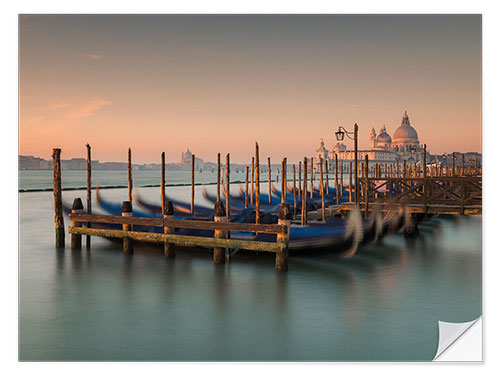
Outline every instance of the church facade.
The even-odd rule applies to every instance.
[[[408,165],[423,163],[424,153],[423,145],[419,141],[417,130],[410,124],[409,116],[405,110],[400,126],[395,131],[392,138],[387,131],[385,125],[381,128],[378,134],[373,127],[370,132],[370,149],[358,150],[358,161],[364,161],[366,155],[368,155],[369,164],[381,163],[384,164],[393,164],[406,162]],[[336,154],[338,159],[343,161],[343,166],[344,170],[349,168],[349,162],[354,161],[355,155],[354,151],[348,149],[344,143],[338,143],[329,151],[325,148],[323,138],[319,147],[316,151],[316,162],[318,162],[320,157],[324,160],[328,160],[331,166]]]

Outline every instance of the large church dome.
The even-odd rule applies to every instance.
[[[416,131],[410,124],[409,118],[406,111],[402,119],[401,126],[397,128],[393,135],[393,139],[394,143],[409,143],[418,142],[418,135]]]

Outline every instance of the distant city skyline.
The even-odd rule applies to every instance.
[[[369,134],[372,127],[378,130],[385,125],[390,135],[398,126],[406,109],[418,131],[419,138],[433,155],[456,151],[481,153],[481,15],[178,15],[120,15],[21,15],[19,21],[20,37],[19,68],[20,74],[19,153],[49,159],[52,147],[62,147],[64,159],[85,157],[85,143],[91,143],[93,158],[103,161],[126,161],[127,148],[132,147],[134,163],[156,163],[164,150],[169,162],[176,161],[188,147],[200,159],[214,161],[218,153],[230,153],[233,163],[247,163],[254,153],[255,141],[260,143],[261,159],[269,157],[275,162],[285,155],[292,163],[312,155],[322,137],[329,149],[336,143],[334,133],[340,124],[350,130],[358,122],[360,148],[369,148]]]

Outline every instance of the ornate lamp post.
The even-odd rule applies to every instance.
[[[346,130],[343,126],[339,126],[339,130],[335,133],[337,141],[343,141],[345,134],[350,139],[354,140],[355,165],[355,203],[357,207],[359,204],[359,190],[358,173],[359,175],[358,166],[358,126],[356,122],[354,125],[354,131],[350,132]]]

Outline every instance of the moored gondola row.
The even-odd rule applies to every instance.
[[[79,201],[78,212],[60,197],[60,150],[54,149],[54,197],[56,216],[56,246],[64,246],[64,232],[62,212],[68,214],[73,224],[70,228],[73,237],[83,234],[98,235],[124,242],[124,251],[133,252],[133,243],[150,240],[163,243],[165,255],[171,257],[175,256],[174,244],[196,245],[195,238],[203,248],[211,244],[225,244],[226,261],[241,246],[241,253],[267,251],[276,252],[276,269],[286,270],[288,254],[308,254],[314,251],[329,251],[352,257],[361,245],[376,241],[387,235],[401,232],[407,237],[416,237],[418,233],[417,222],[429,216],[425,211],[420,214],[403,203],[384,200],[395,194],[405,195],[419,188],[416,181],[396,184],[392,174],[384,184],[377,186],[383,176],[377,167],[371,176],[367,159],[361,166],[349,164],[349,179],[339,176],[339,169],[344,170],[343,163],[335,159],[334,184],[330,185],[328,161],[318,160],[319,178],[312,157],[309,165],[307,157],[298,167],[298,184],[293,164],[293,180],[287,178],[287,158],[282,159],[281,171],[276,172],[281,176],[281,187],[277,188],[271,180],[271,162],[267,157],[268,181],[260,181],[259,147],[256,142],[255,155],[252,159],[251,182],[247,166],[245,185],[234,186],[230,180],[230,154],[226,156],[225,173],[221,173],[220,153],[217,158],[217,194],[202,186],[202,197],[195,197],[194,162],[191,163],[191,202],[187,203],[173,197],[165,188],[165,156],[162,152],[161,203],[150,202],[142,197],[139,190],[132,187],[131,150],[128,150],[128,200],[121,203],[111,201],[102,197],[97,183],[95,190],[97,206],[111,218],[106,219],[99,215],[93,216],[90,197],[91,187],[90,167],[87,178],[87,210]],[[220,247],[213,247],[214,262],[221,263]],[[127,220],[118,221],[119,216],[138,218],[137,223]],[[268,184],[268,192],[261,192],[260,185],[264,182]],[[82,244],[75,237],[71,247],[78,247]],[[77,214],[82,214],[90,221],[82,223]],[[227,225],[202,225],[227,221]],[[87,145],[89,164],[91,146]],[[449,189],[446,182],[439,189]],[[265,225],[275,226],[263,230]],[[402,173],[407,173],[405,166]],[[244,224],[258,225],[253,227]]]

